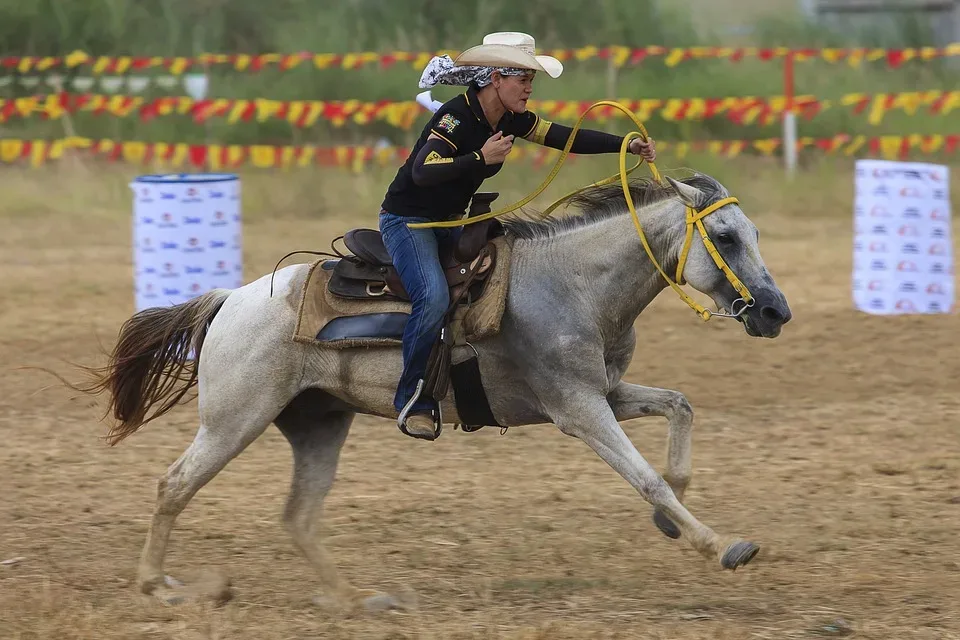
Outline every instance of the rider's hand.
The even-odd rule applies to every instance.
[[[645,142],[639,138],[635,138],[630,142],[629,151],[635,155],[641,155],[646,162],[651,162],[655,161],[656,155],[655,142],[651,137]]]
[[[504,137],[502,132],[497,132],[487,140],[481,149],[481,153],[483,157],[485,164],[489,165],[502,163],[510,152],[513,144],[514,136],[511,135]]]

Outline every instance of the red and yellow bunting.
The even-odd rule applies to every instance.
[[[53,140],[0,139],[0,163],[26,162],[35,168],[61,158],[67,151],[78,150],[94,158],[167,168],[191,168],[214,171],[247,167],[261,168],[340,167],[360,172],[372,166],[395,167],[407,157],[409,149],[401,147],[333,146],[204,145],[200,144],[101,140],[75,137]],[[829,138],[800,138],[797,143],[798,148],[848,156],[879,156],[891,159],[905,158],[911,155],[952,154],[960,151],[960,135],[867,136],[839,135]],[[682,158],[692,153],[703,153],[726,158],[734,158],[745,153],[770,157],[782,151],[782,141],[777,138],[751,140],[725,140],[682,142],[658,141],[658,151]],[[554,161],[560,152],[532,144],[513,148],[510,159],[530,161],[538,165]]]
[[[411,129],[425,110],[414,101],[284,101],[265,99],[213,99],[195,100],[189,97],[167,97],[151,99],[136,96],[62,93],[53,95],[0,100],[0,123],[16,117],[38,116],[55,120],[68,113],[89,113],[119,117],[138,117],[144,121],[171,115],[188,116],[200,124],[212,118],[224,118],[231,124],[253,121],[283,120],[296,127],[309,127],[322,120],[340,128],[348,123],[360,125],[381,122],[405,130]],[[645,120],[658,116],[669,121],[697,121],[714,117],[723,117],[742,125],[775,123],[791,105],[785,96],[769,97],[740,97],[624,100],[619,101]],[[809,119],[828,109],[845,108],[865,117],[871,125],[878,125],[889,111],[897,111],[909,114],[946,115],[960,107],[960,91],[924,91],[892,94],[848,94],[836,100],[821,100],[811,96],[795,96],[791,107],[801,117]],[[543,100],[530,102],[530,109],[551,120],[573,122],[591,105],[590,101]],[[603,121],[610,117],[624,117],[621,111],[609,108],[598,108],[588,114],[588,119]]]
[[[205,54],[195,57],[133,56],[93,56],[81,50],[62,57],[0,57],[0,66],[22,72],[41,72],[56,68],[83,68],[95,74],[118,74],[158,69],[177,75],[192,70],[204,69],[213,66],[228,66],[238,71],[285,70],[307,67],[322,69],[338,68],[349,70],[367,67],[388,68],[398,64],[407,64],[418,70],[423,68],[433,55],[444,54],[456,57],[457,51],[415,52],[294,53],[242,54]],[[767,61],[782,59],[791,56],[798,61],[820,60],[830,63],[846,63],[856,68],[865,62],[883,62],[892,69],[910,61],[923,61],[960,55],[960,42],[942,47],[892,49],[872,48],[818,48],[698,47],[674,48],[655,45],[637,48],[621,46],[587,46],[578,48],[541,51],[564,62],[595,60],[606,60],[618,67],[638,64],[649,58],[658,58],[671,67],[690,60],[714,59],[735,62],[747,59]]]

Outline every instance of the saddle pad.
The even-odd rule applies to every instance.
[[[399,337],[344,337],[341,330],[322,332],[331,322],[340,318],[374,316],[389,320],[397,314],[410,314],[411,306],[410,302],[383,300],[356,300],[339,298],[328,291],[327,285],[332,272],[333,261],[321,259],[312,263],[304,286],[293,336],[294,341],[336,349],[378,346],[401,346]],[[511,259],[512,238],[501,236],[491,241],[497,248],[497,261],[485,281],[481,296],[467,308],[460,307],[454,314],[452,330],[456,343],[477,341],[497,334],[505,307]],[[362,328],[378,327],[377,318],[363,318],[372,321],[358,323]],[[396,321],[391,319],[387,326],[393,328],[386,334],[396,336]]]

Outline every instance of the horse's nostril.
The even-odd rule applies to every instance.
[[[761,318],[765,321],[773,323],[776,322],[782,323],[786,321],[785,317],[777,308],[770,306],[764,306],[761,310]]]

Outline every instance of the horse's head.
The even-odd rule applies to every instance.
[[[722,258],[736,277],[744,284],[755,303],[738,316],[749,336],[773,338],[779,336],[782,326],[793,317],[785,297],[768,271],[760,254],[758,230],[735,202],[719,208],[702,219],[707,234]],[[694,228],[692,238],[681,275],[692,287],[710,297],[722,309],[735,313],[741,310],[744,304],[740,295],[710,255],[698,230]],[[701,211],[712,203],[729,195],[718,182],[701,175],[692,181],[682,182],[667,178],[683,203],[696,211]],[[708,193],[694,185],[707,180],[717,193]]]

